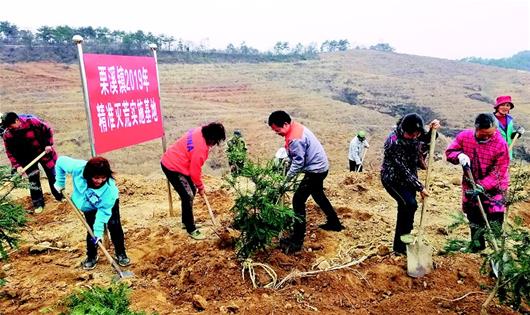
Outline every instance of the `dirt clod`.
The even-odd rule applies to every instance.
[[[200,295],[196,294],[194,295],[193,296],[193,305],[197,310],[201,311],[206,309],[208,305],[208,303],[205,298]]]

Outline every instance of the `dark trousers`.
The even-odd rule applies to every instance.
[[[121,225],[119,209],[119,199],[117,199],[112,209],[112,213],[107,225],[107,227],[110,233],[112,242],[114,246],[116,256],[117,255],[126,255],[124,241],[124,235],[123,230]],[[88,232],[87,233],[86,241],[87,247],[87,258],[95,258],[97,254],[97,245],[93,244],[92,238]],[[85,219],[92,230],[96,218],[97,210],[84,212]]]
[[[38,163],[36,163],[27,169],[26,173],[28,176],[28,180],[30,184],[30,192],[32,203],[35,208],[40,207],[44,207],[45,203],[40,180],[40,172],[38,167]],[[56,200],[62,200],[63,197],[62,194],[57,191],[54,186],[55,180],[55,167],[47,168],[45,164],[41,162],[41,165],[44,170],[47,177],[51,192]]]
[[[350,172],[362,172],[363,169],[362,164],[357,164],[355,161],[349,160],[349,168]]]
[[[469,221],[470,230],[471,234],[471,242],[470,251],[475,252],[480,251],[485,249],[485,242],[486,224],[478,206],[467,212],[466,214]],[[504,220],[504,212],[488,213],[488,206],[486,202],[483,205],[487,218],[490,224],[490,226],[494,224],[502,225]]]
[[[400,187],[396,187],[383,183],[384,187],[391,197],[395,199],[398,205],[397,212],[397,218],[395,234],[393,244],[393,250],[406,255],[406,244],[401,241],[400,237],[405,234],[408,234],[412,231],[414,222],[414,216],[418,206],[416,199],[416,191],[413,189]]]
[[[293,231],[291,239],[294,244],[303,244],[306,228],[306,202],[310,195],[311,195],[317,204],[322,210],[326,216],[328,224],[340,224],[338,217],[330,202],[324,193],[323,182],[329,173],[327,171],[323,173],[305,173],[304,177],[293,196],[293,209],[296,215],[299,220],[296,220],[293,227]]]
[[[196,228],[194,221],[193,210],[193,202],[196,192],[196,188],[192,181],[190,177],[177,172],[171,171],[161,164],[161,167],[167,178],[179,195],[181,200],[182,222],[185,226],[188,233],[193,232]]]

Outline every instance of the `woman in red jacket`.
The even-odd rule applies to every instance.
[[[204,185],[201,178],[202,174],[202,167],[208,157],[209,148],[219,144],[226,139],[224,126],[218,122],[212,122],[205,126],[194,128],[189,130],[171,146],[163,155],[161,161],[161,167],[166,176],[181,198],[182,221],[187,231],[193,239],[200,240],[206,238],[195,226],[193,214],[193,200],[197,191],[202,196],[204,196]]]

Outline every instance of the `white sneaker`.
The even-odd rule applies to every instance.
[[[43,212],[44,208],[45,207],[40,206],[42,207],[38,207],[34,209],[34,213],[37,214],[39,214]]]

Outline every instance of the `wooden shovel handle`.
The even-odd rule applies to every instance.
[[[356,171],[359,172],[360,172],[360,170],[362,166],[365,159],[365,158],[368,148],[364,148],[363,156],[362,156],[360,165],[358,166]]]
[[[70,196],[65,194],[65,196],[74,211],[74,212],[85,227],[87,231],[92,238],[96,238],[91,228],[86,221],[83,214],[82,213],[73,202],[70,197]],[[103,252],[108,261],[119,274],[122,279],[124,276],[123,272],[116,262],[115,261],[111,256],[104,246],[100,240],[98,243],[97,243],[99,247]]]
[[[512,141],[512,142],[509,147],[509,150],[507,151],[512,151],[513,147],[515,144],[517,140],[520,136],[520,135],[521,134],[517,133]]]
[[[46,154],[46,151],[44,151],[42,152],[28,164],[23,168],[22,173],[26,172],[27,168],[28,169],[32,166]]]
[[[485,211],[479,195],[476,196],[476,197],[481,214],[486,224],[487,229],[491,236],[493,240],[493,246],[496,251],[498,250],[498,247],[496,238],[495,238],[490,225]],[[476,187],[476,184],[473,177],[472,172],[470,167],[464,167],[465,171],[473,189],[474,191]]]
[[[219,225],[214,215],[211,207],[207,197],[205,194],[202,194],[202,196],[207,206],[208,211],[213,224],[216,229]]]
[[[427,168],[426,172],[425,189],[428,193],[430,193],[429,188],[430,190],[430,178],[434,156],[435,147],[436,139],[436,129],[431,129],[431,135],[429,151],[429,156]],[[423,223],[423,219],[426,207],[427,196],[425,196],[422,202],[422,208],[421,210],[420,221],[419,229],[420,231]]]
[[[43,157],[46,153],[46,151],[43,151],[35,158],[28,164],[22,169],[21,173],[18,173],[18,172],[11,177],[9,181],[5,182],[0,190],[2,190],[6,187],[11,183],[12,183],[14,179],[24,173],[32,166]]]

